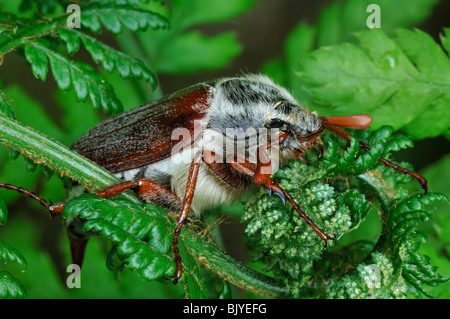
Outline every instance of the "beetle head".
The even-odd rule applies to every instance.
[[[303,153],[320,143],[319,137],[323,130],[328,124],[361,129],[367,128],[371,121],[371,116],[363,115],[339,117],[321,117],[299,104],[287,90],[277,85],[266,76],[258,75],[246,75],[238,78],[227,78],[215,82],[208,117],[208,126],[217,130],[225,135],[227,129],[237,129],[245,132],[252,128],[257,130],[261,128],[267,129],[269,133],[275,129],[286,136],[279,144],[281,152],[281,158],[288,159]]]

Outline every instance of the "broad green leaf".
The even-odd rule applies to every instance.
[[[353,33],[367,29],[367,20],[373,11],[368,11],[369,5],[377,5],[380,10],[380,23],[383,31],[390,33],[396,29],[401,27],[405,28],[417,25],[430,15],[434,6],[440,1],[438,0],[399,0],[395,1],[385,0],[349,0],[342,2],[334,2],[327,7],[320,13],[317,26],[318,30],[318,47],[336,44],[348,41],[353,41],[352,36]]]
[[[303,82],[298,75],[299,66],[308,53],[314,49],[316,32],[315,28],[306,24],[301,22],[290,32],[285,41],[283,50],[285,58],[283,59],[276,58],[269,61],[262,67],[262,72],[268,75],[281,85],[289,88],[297,99],[306,106],[308,106],[310,102],[308,96],[304,94]]]
[[[237,43],[237,37],[235,33],[231,32],[225,32],[213,37],[207,37],[198,32],[192,31],[175,38],[169,43],[162,48],[161,56],[158,62],[158,70],[165,73],[184,74],[191,73],[200,70],[211,70],[223,67],[233,58],[237,56],[242,50],[241,46]]]
[[[181,28],[187,28],[196,25],[215,23],[233,19],[246,12],[255,5],[256,0],[230,0],[226,1],[216,0],[197,0],[188,2],[183,0],[175,0],[171,2],[175,9],[172,18],[173,21],[179,21]]]
[[[0,271],[0,299],[19,299],[26,298],[27,294],[25,288],[21,282],[6,271]]]
[[[396,130],[403,129],[414,138],[422,138],[435,136],[447,131],[450,126],[449,108],[444,109],[440,106],[447,105],[450,94],[450,61],[440,47],[426,34],[420,31],[399,30],[396,37],[392,39],[380,30],[372,30],[356,34],[360,45],[344,44],[321,49],[312,53],[303,64],[301,78],[309,84],[308,92],[318,105],[322,114],[339,114],[370,113],[374,119],[373,128],[377,128],[383,125],[392,125]],[[430,121],[425,123],[425,119]]]
[[[381,24],[382,30],[390,34],[397,28],[414,26],[430,15],[433,8],[440,0],[401,0],[397,1],[383,0],[348,0],[346,1],[334,1],[320,12],[316,26],[309,26],[302,22],[292,30],[285,41],[284,59],[270,60],[262,69],[263,73],[268,74],[284,86],[290,89],[295,97],[303,104],[319,111],[326,115],[332,111],[314,103],[314,97],[309,94],[307,90],[310,85],[301,75],[302,70],[299,66],[306,54],[317,48],[350,41],[356,42],[353,33],[369,29],[366,22],[372,12],[367,12],[369,5],[378,5],[381,12]],[[331,101],[327,103],[333,106],[339,104]]]
[[[183,1],[174,1],[166,14],[171,20],[170,29],[161,31],[150,30],[144,33],[137,34],[139,43],[130,47],[130,38],[124,39],[119,38],[120,43],[124,43],[124,48],[133,50],[132,55],[147,59],[152,68],[156,72],[176,74],[185,74],[222,68],[241,53],[242,49],[235,34],[231,32],[220,33],[214,36],[207,36],[196,30],[191,30],[187,27],[199,24],[216,22],[234,17],[249,9],[254,1],[249,0],[241,1],[215,1],[194,0],[189,2]],[[154,4],[151,3],[147,6],[154,10]],[[143,48],[145,53],[141,57],[142,53]],[[149,37],[153,41],[148,41]],[[194,8],[198,8],[198,12]]]
[[[440,39],[443,47],[444,47],[448,54],[450,54],[450,28],[444,28],[444,35],[441,34]]]

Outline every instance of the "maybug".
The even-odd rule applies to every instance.
[[[176,266],[176,273],[170,278],[175,284],[182,274],[182,263],[178,250],[178,237],[190,211],[198,214],[203,210],[231,202],[241,197],[254,184],[264,186],[270,194],[277,194],[284,202],[288,201],[305,221],[323,240],[325,244],[334,237],[323,232],[303,211],[290,194],[271,179],[276,154],[279,165],[283,165],[288,159],[297,158],[306,162],[304,154],[313,147],[318,147],[320,156],[322,149],[319,137],[325,128],[350,141],[351,134],[341,128],[367,129],[373,118],[365,114],[348,116],[320,117],[298,103],[287,90],[277,85],[267,77],[260,75],[246,75],[239,77],[227,78],[195,85],[118,115],[99,124],[80,137],[70,148],[103,167],[123,180],[120,184],[112,186],[97,193],[101,197],[110,198],[128,190],[136,191],[142,199],[181,212],[177,221],[172,245]],[[71,235],[72,255],[76,263],[81,263],[83,253],[85,240],[86,234],[81,231],[79,220],[69,221],[68,228]],[[51,204],[33,193],[12,185],[1,183],[0,187],[16,190],[39,201],[53,215],[61,214],[65,203]],[[379,158],[385,165],[417,179],[426,194],[427,190],[427,180],[417,173],[401,167],[385,159]],[[206,130],[214,131],[215,137],[224,136],[231,140],[232,148],[222,152],[225,142],[221,141],[212,143],[204,139]],[[248,132],[253,128],[252,134],[257,136],[257,146],[252,145],[249,133],[239,136],[239,132]],[[235,147],[239,139],[244,142],[243,152]],[[367,151],[371,148],[360,140],[360,147]],[[173,133],[177,131],[186,135],[180,143],[179,135]],[[249,154],[252,147],[257,151],[253,157]]]

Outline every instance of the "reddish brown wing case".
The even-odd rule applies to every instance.
[[[193,138],[194,130],[194,120],[202,119],[209,107],[208,100],[212,92],[212,84],[205,83],[195,85],[118,115],[97,125],[86,133],[72,145],[72,149],[113,173],[120,172],[149,165],[169,157],[173,148],[180,140],[171,140],[172,131],[177,128],[187,128]]]

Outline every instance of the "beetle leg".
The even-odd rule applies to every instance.
[[[178,244],[178,238],[182,227],[186,224],[191,205],[193,198],[198,176],[198,174],[203,156],[202,152],[198,152],[191,163],[187,181],[187,185],[180,215],[178,219],[176,228],[174,232],[174,236],[172,242],[172,247],[175,258],[176,268],[175,274],[168,279],[173,281],[174,284],[176,284],[181,276],[182,272],[182,264],[181,257],[179,253]]]
[[[177,208],[181,207],[181,203],[177,196],[173,193],[162,186],[148,179],[142,178],[138,178],[131,181],[126,181],[109,187],[96,193],[99,196],[105,198],[111,198],[116,196],[124,192],[129,190],[133,190],[142,197],[145,201],[153,203],[157,205],[167,206],[171,208]]]
[[[40,197],[34,193],[30,191],[26,190],[21,187],[5,183],[0,182],[0,188],[4,188],[6,189],[15,191],[25,195],[28,197],[33,199],[37,201],[46,209],[47,209],[52,217],[61,214],[62,211],[65,205],[65,203],[61,203],[53,204],[50,202]]]
[[[272,173],[272,164],[271,159],[266,151],[269,149],[285,140],[288,134],[287,132],[286,132],[278,136],[280,137],[268,144],[259,146],[257,150],[257,163],[256,170],[254,174],[254,180],[255,184],[259,185],[264,183],[269,180]],[[283,199],[283,198],[279,193],[278,195]]]
[[[424,191],[424,195],[428,192],[427,180],[423,176],[415,172],[402,167],[384,158],[380,158],[379,161],[383,163],[386,166],[393,168],[394,170],[402,172],[404,174],[410,175],[418,181],[420,185],[422,190]],[[349,142],[352,135],[341,128],[337,126],[332,124],[324,123],[324,127],[329,130],[338,135],[348,140]],[[370,149],[369,145],[359,140],[360,146],[362,148],[366,151],[369,151]]]
[[[288,200],[296,211],[305,221],[324,241],[325,246],[326,248],[328,240],[336,239],[334,237],[326,235],[306,214],[299,206],[295,201],[290,194],[283,189],[275,182],[266,175],[268,174],[261,174],[258,170],[254,171],[247,165],[244,163],[229,162],[229,166],[230,165],[237,170],[242,173],[249,176],[254,177],[255,184],[259,183],[261,185],[265,187],[268,191],[273,192],[279,195],[282,199],[284,198]]]
[[[176,267],[176,273],[168,279],[173,281],[175,285],[181,276],[182,272],[182,263],[178,247],[178,238],[182,228],[186,223],[193,197],[198,175],[199,167],[202,158],[202,154],[200,151],[194,158],[191,164],[189,172],[187,185],[183,202],[182,205],[176,195],[166,189],[158,184],[150,180],[141,178],[131,181],[127,181],[110,187],[95,194],[105,198],[108,198],[116,196],[128,190],[134,190],[145,199],[156,204],[162,199],[165,204],[169,204],[173,206],[180,207],[181,205],[181,212],[177,222],[177,224],[172,242],[172,247],[175,259]]]
[[[170,206],[172,208],[177,208],[181,207],[181,203],[177,196],[160,185],[148,179],[139,178],[132,181],[127,181],[114,185],[96,193],[99,196],[105,198],[111,198],[131,189],[136,192],[147,201],[160,205]],[[48,210],[51,216],[53,217],[61,214],[65,206],[64,202],[53,204],[43,199],[34,193],[17,186],[0,182],[0,188],[4,188],[21,193],[37,201]],[[72,262],[81,266],[83,262],[85,249],[88,239],[86,238],[79,238],[70,234],[69,231],[69,237]],[[180,258],[176,254],[176,260]]]
[[[53,204],[50,202],[43,199],[34,193],[30,191],[26,190],[21,187],[16,186],[9,184],[0,182],[0,187],[15,191],[25,195],[37,201],[46,209],[47,209],[51,217],[53,217],[61,214],[65,206],[65,202]],[[87,243],[87,239],[80,239],[73,236],[69,235],[70,246],[72,261],[72,263],[79,265],[81,267],[83,261],[85,248]]]
[[[281,198],[285,205],[286,198],[297,212],[305,221],[324,241],[325,246],[326,248],[328,240],[336,239],[334,237],[326,235],[306,214],[299,206],[288,192],[283,189],[275,182],[270,178],[271,174],[271,169],[269,169],[269,174],[266,170],[264,173],[262,169],[266,169],[271,166],[271,161],[267,151],[267,149],[273,146],[275,142],[258,147],[257,165],[255,170],[254,170],[244,163],[238,163],[231,161],[228,163],[237,170],[246,175],[253,177],[255,184],[264,186],[270,194],[274,192]],[[280,138],[281,140],[286,138],[287,134],[283,134]]]
[[[322,231],[307,215],[299,206],[292,197],[289,193],[279,186],[276,182],[271,179],[264,185],[267,189],[272,189],[275,193],[279,194],[283,194],[283,195],[291,204],[296,211],[305,221],[324,241],[325,248],[327,246],[328,240],[332,240],[336,237],[329,236]]]

